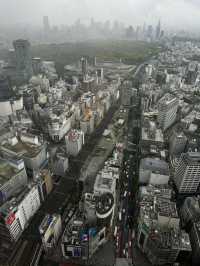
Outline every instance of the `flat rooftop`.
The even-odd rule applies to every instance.
[[[12,145],[8,143],[6,143],[1,147],[16,153],[18,155],[24,155],[32,158],[36,156],[40,153],[41,149],[41,147],[44,145],[39,146],[32,144],[23,143],[20,141],[19,141],[14,145]]]
[[[99,173],[96,178],[95,185],[95,187],[100,188],[105,188],[110,190],[112,186],[113,180],[113,176],[111,174],[107,173]]]
[[[191,251],[191,246],[189,238],[189,235],[185,232],[180,230],[174,229],[165,229],[157,228],[155,229],[154,238],[151,240],[154,240],[158,248],[167,249],[179,249],[185,251]]]
[[[21,171],[16,168],[12,166],[7,162],[5,161],[7,160],[0,159],[0,186],[4,185],[7,181],[19,172]]]
[[[150,134],[150,132],[148,128],[144,128],[143,126],[142,131],[142,140],[153,140],[159,142],[164,142],[164,139],[163,134],[161,129],[155,129],[155,130],[154,134]]]
[[[162,103],[169,104],[175,101],[177,101],[177,98],[173,95],[168,93],[166,94],[160,99],[159,103]]]
[[[165,199],[157,198],[156,201],[156,207],[159,215],[168,217],[177,218],[178,218],[178,215],[176,205],[175,203]]]
[[[140,170],[151,170],[152,172],[156,172],[163,175],[168,175],[169,173],[169,167],[167,162],[158,158],[152,158],[148,157],[148,158],[141,159],[140,164]]]

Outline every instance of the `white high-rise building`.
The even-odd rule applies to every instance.
[[[196,152],[189,152],[187,153],[183,153],[180,158],[179,164],[176,168],[175,174],[174,176],[174,180],[179,193],[185,194],[189,194],[194,193],[196,192],[199,186],[200,182],[200,153]]]
[[[84,133],[81,131],[77,130],[73,129],[75,130],[70,130],[65,139],[66,143],[66,149],[68,154],[74,156],[76,156],[79,152],[84,144]]]
[[[175,121],[176,119],[176,115],[178,107],[178,99],[172,95],[167,93],[161,98],[158,104],[158,122],[161,128],[164,130],[168,129]]]

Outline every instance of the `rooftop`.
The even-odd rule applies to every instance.
[[[53,228],[53,227],[57,221],[60,217],[61,216],[57,214],[49,215],[51,214],[47,214],[44,218],[39,228],[41,234],[45,234],[49,227]]]
[[[162,216],[170,217],[174,218],[178,218],[178,215],[176,206],[175,202],[171,202],[171,201],[164,199],[166,200],[159,198],[157,198],[156,203],[156,208],[159,215]]]
[[[78,140],[82,135],[82,131],[77,130],[73,129],[74,130],[70,130],[67,135],[66,138],[70,141],[74,142]]]
[[[143,126],[142,131],[142,140],[153,140],[159,142],[164,142],[164,139],[163,134],[161,129],[157,129],[157,128],[153,131],[150,130],[150,128],[144,128]]]
[[[114,198],[112,194],[110,193],[106,193],[102,195],[101,196],[96,198],[96,203],[95,208],[96,206],[96,212],[100,214],[105,214],[109,212],[112,208],[114,203]]]
[[[10,165],[8,161],[5,160],[0,158],[0,186],[4,185],[8,180],[14,176],[19,172],[21,171],[16,168]]]
[[[189,250],[190,252],[191,248],[190,242],[189,238],[189,235],[183,231],[175,229],[167,229],[169,230],[163,229],[165,230],[158,228],[158,230],[155,230],[153,235],[152,240],[154,240],[158,248],[170,249],[174,249]]]
[[[24,155],[28,157],[32,158],[36,156],[40,153],[41,149],[43,146],[44,145],[40,145],[40,146],[32,144],[19,141],[14,145],[12,145],[9,143],[8,142],[2,145],[1,148],[1,149],[5,150],[10,151],[20,156]]]
[[[97,189],[106,189],[110,191],[111,192],[112,192],[112,188],[114,181],[114,177],[112,171],[107,172],[103,172],[103,171],[99,173],[96,178],[94,187]]]
[[[162,160],[161,160],[158,158],[154,158],[146,157],[148,158],[141,159],[140,164],[140,169],[143,170],[151,170],[152,172],[156,172],[163,175],[168,175],[169,173],[169,167],[166,161]]]
[[[62,241],[70,245],[80,245],[82,240],[82,238],[84,234],[84,225],[83,221],[81,217],[74,217],[73,221],[72,219],[70,223],[71,224],[68,224],[63,234]]]
[[[168,93],[166,94],[160,99],[159,103],[162,103],[167,105],[176,101],[177,101],[177,98],[171,94]]]
[[[200,152],[190,152],[182,154],[181,159],[182,159],[188,164],[199,164],[200,166]]]
[[[172,189],[167,186],[163,187],[164,186],[159,186],[147,185],[149,186],[144,186],[140,188],[140,191],[142,196],[145,195],[153,195],[161,197],[167,199],[171,199],[172,193]]]

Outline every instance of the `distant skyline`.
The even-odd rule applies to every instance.
[[[91,18],[97,21],[114,20],[122,21],[126,25],[141,25],[145,22],[148,24],[156,25],[160,18],[163,26],[172,29],[200,30],[200,0],[0,0],[0,11],[1,23],[5,25],[28,24],[38,26],[43,26],[43,16],[48,16],[51,25],[73,24],[79,18],[84,23],[89,23]]]

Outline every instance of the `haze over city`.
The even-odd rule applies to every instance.
[[[157,23],[158,19],[161,19],[164,26],[172,29],[173,27],[178,30],[183,29],[197,30],[200,26],[199,18],[200,14],[200,2],[197,0],[120,0],[41,0],[8,0],[10,1],[1,0],[0,3],[1,6],[0,11],[1,23],[6,25],[29,24],[37,26],[41,26],[42,17],[45,15],[49,16],[50,21],[52,25],[70,24],[80,18],[81,21],[88,24],[92,16],[97,21],[113,20],[117,20],[127,24],[141,24],[145,22],[148,23],[153,24]]]

